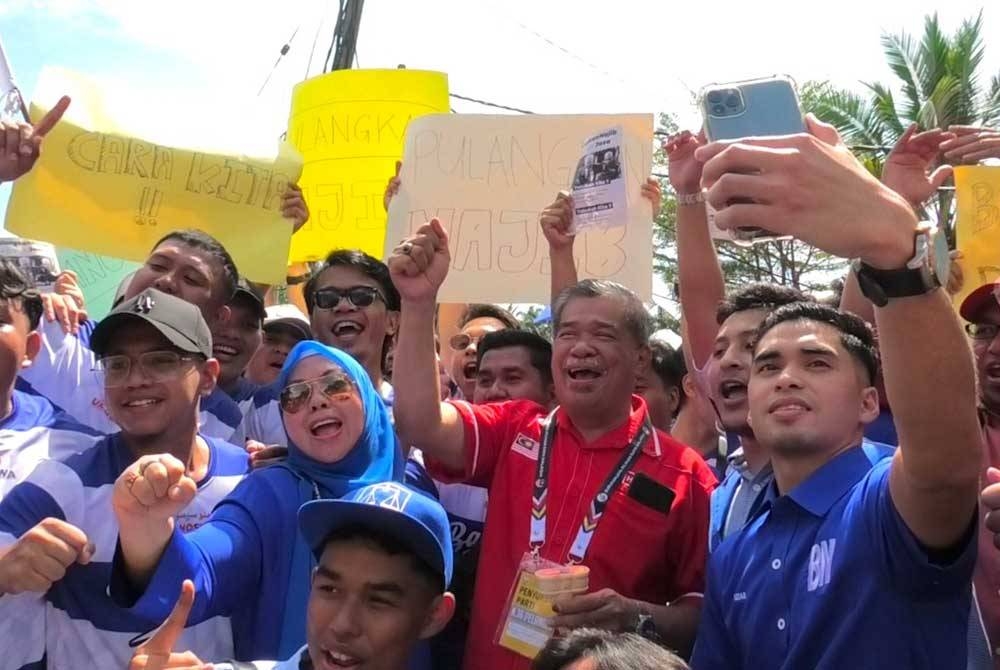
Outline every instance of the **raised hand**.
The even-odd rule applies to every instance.
[[[641,187],[641,196],[650,201],[652,209],[652,215],[654,219],[659,213],[661,207],[662,191],[659,180],[652,176],[647,178],[646,182]]]
[[[876,180],[847,149],[834,128],[808,114],[807,123],[808,133],[785,136],[749,138],[737,141],[712,143],[696,150],[696,158],[704,164],[702,183],[708,189],[707,200],[717,211],[715,222],[720,229],[729,230],[741,227],[755,227],[794,237],[842,258],[860,258],[875,268],[892,269],[902,267],[913,255],[916,217],[906,200]]]
[[[86,301],[82,289],[80,288],[78,276],[73,270],[63,270],[56,278],[53,291],[57,294],[69,297],[73,299],[79,309],[86,311]]]
[[[115,482],[112,499],[112,506],[119,521],[123,525],[130,521],[142,524],[146,521],[165,521],[174,517],[190,503],[197,491],[196,483],[186,475],[186,465],[172,455],[163,454],[152,456],[144,456],[127,468]]]
[[[883,169],[882,182],[904,198],[914,207],[919,207],[937,191],[951,175],[953,169],[948,165],[934,166],[943,143],[955,138],[954,134],[938,129],[917,133],[917,124],[911,124],[900,138],[888,156]]]
[[[438,290],[447,276],[450,260],[447,234],[439,220],[435,218],[421,226],[414,235],[402,241],[394,250],[388,261],[391,277],[402,298],[412,302],[435,302]]]
[[[293,221],[293,233],[298,231],[308,220],[310,215],[308,207],[304,199],[303,193],[300,187],[294,183],[289,183],[282,197],[282,216]]]
[[[575,236],[570,232],[573,222],[574,213],[572,196],[567,191],[561,191],[557,195],[555,200],[540,212],[539,222],[543,233],[550,247],[550,252],[567,251],[572,251]]]
[[[963,165],[976,164],[980,161],[992,158],[1000,158],[1000,130],[975,126],[959,126],[955,125],[948,129],[955,137],[943,143],[940,148],[944,155],[945,160],[957,165]]]
[[[186,626],[194,600],[195,594],[193,583],[189,580],[184,580],[179,597],[170,615],[148,640],[137,649],[128,666],[128,670],[210,670],[213,665],[204,663],[193,652],[174,653],[173,649]]]
[[[47,321],[58,321],[61,325],[64,332],[68,334],[78,334],[79,326],[87,317],[87,312],[80,304],[75,296],[69,294],[51,293],[43,293],[41,297],[44,315]]]
[[[0,121],[0,182],[12,181],[22,176],[32,168],[40,155],[42,141],[62,117],[70,103],[70,97],[63,96],[49,112],[36,124],[4,122]]]
[[[95,549],[82,530],[64,521],[53,518],[47,518],[26,532],[0,556],[0,595],[27,592],[45,593],[56,582],[63,578],[67,569],[75,563],[86,565],[93,557]]]
[[[703,164],[695,158],[695,151],[705,144],[704,134],[695,135],[689,131],[683,131],[669,137],[663,144],[668,160],[668,175],[671,185],[678,194],[687,195],[699,192],[701,188],[701,183]]]
[[[393,197],[397,194],[401,185],[401,180],[399,176],[402,164],[401,161],[396,161],[395,175],[389,179],[383,197],[383,203],[385,211],[388,212],[389,206]]]

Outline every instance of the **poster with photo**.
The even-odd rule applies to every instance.
[[[583,154],[577,164],[571,187],[574,204],[574,221],[572,231],[575,235],[592,228],[603,229],[625,226],[628,219],[626,211],[627,207],[625,177],[622,165],[622,141],[623,131],[621,127],[613,127],[591,136],[583,145]]]
[[[56,278],[60,272],[60,268],[55,248],[51,244],[12,237],[0,239],[0,257],[15,264],[40,291],[47,292],[53,291]]]

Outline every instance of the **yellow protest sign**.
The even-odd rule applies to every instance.
[[[964,274],[964,285],[961,292],[954,296],[954,305],[959,306],[967,295],[980,286],[1000,279],[1000,167],[982,166],[963,166],[955,169],[957,211],[956,228],[957,247],[963,256],[959,262]]]
[[[143,261],[154,243],[173,229],[198,228],[217,238],[229,250],[241,272],[252,280],[265,283],[283,283],[293,224],[280,215],[281,200],[288,183],[296,181],[301,171],[301,158],[288,144],[281,147],[276,158],[254,158],[204,149],[169,146],[121,131],[105,112],[101,94],[94,84],[70,73],[45,71],[41,90],[65,91],[74,99],[67,114],[46,136],[41,156],[32,170],[14,183],[6,218],[5,228],[15,234],[71,248],[126,260]],[[31,118],[40,118],[50,106],[32,103]]]
[[[293,91],[288,138],[301,153],[305,161],[300,185],[310,208],[311,220],[293,237],[290,260],[294,262],[321,260],[332,248],[358,248],[381,258],[386,224],[383,196],[388,179],[394,174],[395,162],[401,158],[407,124],[412,117],[449,110],[447,75],[443,73],[400,69],[396,70],[340,70],[301,82]]]

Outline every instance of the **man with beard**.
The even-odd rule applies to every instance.
[[[555,600],[554,626],[569,628],[592,626],[659,636],[676,649],[689,648],[698,614],[698,598],[684,597],[701,591],[707,541],[708,501],[715,479],[701,457],[651,426],[643,401],[633,395],[636,375],[648,362],[649,319],[642,302],[629,290],[612,282],[586,280],[562,292],[553,306],[553,375],[558,408],[552,411],[525,400],[476,406],[454,401],[440,404],[434,342],[434,315],[437,293],[450,264],[446,232],[436,219],[394,249],[390,262],[393,280],[403,298],[395,363],[396,423],[402,441],[422,449],[434,476],[488,486],[490,493],[480,569],[491,578],[477,580],[464,667],[482,670],[529,668],[530,659],[494,642],[509,593],[533,563],[521,561],[526,552],[557,563],[581,563],[589,568],[590,593]]]

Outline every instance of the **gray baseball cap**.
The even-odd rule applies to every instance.
[[[141,320],[153,326],[172,344],[182,351],[204,355],[207,359],[212,357],[212,338],[210,330],[199,309],[192,304],[169,294],[150,288],[129,300],[122,302],[97,325],[92,334],[90,342],[91,350],[99,357],[105,354],[116,330],[128,320]]]

